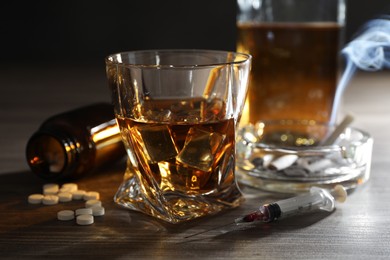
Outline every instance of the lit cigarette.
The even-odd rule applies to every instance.
[[[353,116],[349,115],[347,115],[343,120],[336,128],[327,138],[323,143],[324,146],[331,145],[335,142],[340,135],[354,119]]]
[[[274,170],[282,170],[289,167],[295,163],[299,157],[296,155],[290,154],[292,155],[286,155],[279,157],[278,157],[271,161],[269,165],[268,166],[269,169]]]

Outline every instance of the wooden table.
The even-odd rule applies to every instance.
[[[88,257],[115,259],[142,258],[165,259],[222,259],[226,258],[239,259],[369,259],[388,258],[390,254],[390,141],[390,76],[389,72],[373,73],[360,73],[354,77],[345,95],[343,111],[355,113],[356,119],[353,125],[370,132],[375,140],[370,181],[349,195],[347,203],[338,205],[333,213],[319,212],[283,220],[251,229],[226,233],[216,230],[190,239],[185,236],[229,222],[239,215],[250,212],[262,202],[269,202],[282,197],[258,191],[258,197],[247,199],[241,207],[214,216],[179,225],[169,225],[138,213],[119,208],[113,201],[113,196],[122,179],[124,163],[120,163],[77,182],[82,189],[100,191],[107,215],[96,219],[92,226],[78,226],[73,222],[61,222],[56,219],[56,213],[62,209],[75,209],[84,204],[76,201],[50,206],[27,204],[27,195],[41,191],[43,181],[30,172],[25,161],[24,149],[28,138],[48,116],[98,101],[109,101],[110,95],[106,86],[104,63],[98,67],[88,66],[82,67],[39,65],[21,67],[8,65],[0,70],[0,124],[0,258],[62,258],[66,259]]]

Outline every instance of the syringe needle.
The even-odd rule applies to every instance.
[[[235,222],[231,222],[229,223],[215,227],[199,232],[183,237],[186,238],[184,239],[188,238],[202,234],[206,233],[210,231],[219,229],[227,226],[233,225],[237,224]]]
[[[264,223],[264,217],[263,213],[259,211],[255,211],[255,212],[248,214],[242,217],[239,217],[234,220],[234,222],[231,222],[224,225],[222,225],[206,230],[184,237],[187,238],[206,233],[210,231],[215,230],[228,226],[236,227],[239,225],[242,227],[244,225],[248,226],[247,225],[256,221],[262,220]]]

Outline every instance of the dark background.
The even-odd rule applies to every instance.
[[[236,30],[235,26],[236,12],[236,0],[121,0],[103,1],[74,1],[2,1],[0,10],[1,58],[0,63],[46,62],[83,63],[103,63],[104,57],[111,53],[123,51],[142,49],[173,48],[190,48],[235,50]],[[390,13],[389,0],[349,0],[348,5],[346,36],[348,42],[354,32],[366,21],[376,15],[386,13]]]

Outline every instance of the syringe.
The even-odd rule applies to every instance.
[[[258,210],[244,216],[235,219],[234,222],[221,226],[193,234],[185,237],[186,238],[192,237],[213,230],[231,225],[237,226],[238,225],[249,224],[253,222],[271,222],[281,218],[283,218],[311,211],[318,209],[330,212],[334,210],[335,206],[335,201],[342,202],[346,201],[347,193],[345,189],[342,185],[337,185],[331,190],[329,190],[317,187],[312,187],[309,192],[304,194],[260,206]]]
[[[318,209],[330,212],[334,210],[335,206],[335,201],[342,202],[346,201],[347,193],[344,187],[340,185],[336,185],[331,191],[317,187],[311,187],[310,192],[290,198],[272,203],[260,206],[259,209],[254,212],[235,219],[234,224],[240,224],[249,223],[254,221],[271,222],[281,218],[291,216]]]

